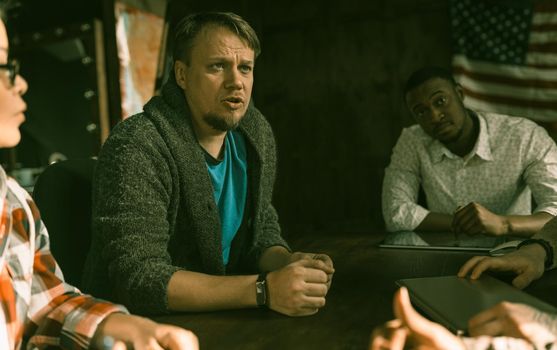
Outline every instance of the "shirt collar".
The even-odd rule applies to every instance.
[[[487,127],[487,123],[484,116],[480,113],[471,112],[478,118],[479,126],[479,133],[478,138],[471,152],[463,158],[470,159],[475,155],[476,155],[482,159],[489,161],[493,159],[489,138],[489,132]],[[446,148],[440,141],[433,139],[428,148],[432,161],[435,163],[441,162],[444,156],[450,159],[460,158],[459,157]]]

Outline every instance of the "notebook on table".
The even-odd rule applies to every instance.
[[[557,308],[518,289],[488,275],[483,275],[477,280],[472,280],[455,276],[430,277],[424,278],[401,279],[396,282],[399,286],[404,286],[408,289],[412,303],[434,321],[441,324],[456,334],[466,334],[468,321],[473,316],[503,301],[526,304],[548,313],[557,313]]]

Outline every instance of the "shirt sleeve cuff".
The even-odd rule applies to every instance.
[[[88,349],[98,327],[101,322],[112,313],[120,313],[129,314],[128,310],[123,306],[110,303],[102,300],[89,297],[89,300],[83,305],[70,312],[65,318],[61,334],[60,343],[63,348],[73,349],[76,348],[83,348]]]
[[[557,216],[557,207],[553,206],[537,206],[533,212],[533,213],[537,213],[544,212],[549,214],[553,216]]]
[[[411,218],[410,222],[410,230],[414,231],[422,222],[427,216],[430,212],[430,211],[420,206],[416,206],[414,210],[415,210]]]

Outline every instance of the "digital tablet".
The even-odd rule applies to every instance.
[[[399,249],[443,250],[450,251],[468,251],[488,253],[493,256],[502,255],[516,249],[521,240],[508,241],[504,238],[500,237],[476,236],[468,236],[464,235],[456,236],[453,233],[445,232],[419,233],[407,231],[402,232],[396,232],[387,234],[383,241],[378,246],[382,248]]]
[[[412,303],[434,321],[441,324],[456,334],[466,334],[468,321],[473,316],[503,301],[526,304],[545,312],[557,313],[557,308],[534,297],[514,287],[488,275],[483,275],[477,280],[451,276],[405,279],[397,280],[397,284],[408,288]]]

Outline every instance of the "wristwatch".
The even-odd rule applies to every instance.
[[[538,244],[542,246],[546,253],[546,255],[544,265],[544,269],[548,269],[553,265],[554,253],[553,249],[549,242],[543,239],[527,239],[518,244],[517,249],[517,250],[526,245],[534,244]]]
[[[256,287],[256,301],[259,308],[267,308],[268,303],[267,296],[267,285],[266,280],[267,272],[264,272],[259,274],[255,285]]]

